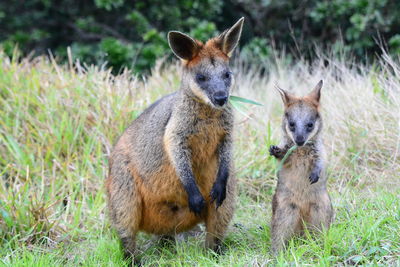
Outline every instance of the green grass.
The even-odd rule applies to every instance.
[[[386,57],[376,69],[350,66],[343,61],[331,59],[333,67],[324,67],[320,61],[311,65],[301,62],[295,66],[286,66],[279,60],[272,66],[267,78],[259,76],[254,68],[244,71],[240,64],[235,64],[236,81],[235,94],[263,103],[264,107],[248,106],[248,116],[237,114],[235,137],[235,162],[239,184],[238,208],[225,242],[226,249],[221,257],[203,248],[204,234],[200,231],[180,236],[176,243],[162,247],[154,237],[143,233],[139,235],[138,245],[143,265],[193,266],[265,266],[271,264],[284,265],[400,265],[400,159],[399,155],[400,125],[400,82],[396,73],[400,73],[398,64]],[[60,66],[43,58],[11,60],[0,53],[0,266],[124,266],[118,239],[107,218],[103,184],[107,171],[107,157],[115,140],[138,114],[159,97],[179,87],[179,65],[154,70],[144,83],[127,72],[113,77],[109,71],[92,67]],[[278,143],[282,108],[279,96],[273,89],[276,82],[283,88],[305,93],[322,77],[325,81],[322,99],[328,160],[329,187],[336,215],[332,227],[321,235],[293,238],[286,251],[276,258],[270,255],[270,232],[271,200],[275,185],[276,161],[267,154],[269,145]]]

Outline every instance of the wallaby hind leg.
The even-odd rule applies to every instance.
[[[326,192],[321,195],[321,196],[318,202],[316,203],[311,203],[310,206],[310,218],[308,222],[307,222],[310,228],[310,230],[322,230],[323,228],[327,230],[329,228],[333,218],[333,210],[331,202],[328,194]]]
[[[226,195],[226,198],[220,207],[216,208],[216,204],[215,201],[209,205],[208,204],[208,209],[206,221],[206,247],[215,251],[218,253],[221,253],[221,249],[222,241],[231,220],[233,216],[235,207],[235,190],[236,182],[234,178],[230,177],[228,180]]]
[[[233,215],[234,210],[234,206],[230,203],[224,202],[217,210],[215,204],[209,205],[209,210],[207,215],[206,224],[206,247],[220,253],[221,249],[222,241]]]
[[[109,201],[108,202],[111,220],[120,237],[124,252],[125,257],[129,258],[133,258],[136,252],[135,243],[136,233],[138,232],[141,219],[142,209],[142,203],[141,198],[137,190],[132,176],[127,167],[123,164],[119,165],[115,164],[112,168],[106,184]]]
[[[271,230],[271,249],[273,255],[277,255],[281,249],[282,249],[293,234],[297,232],[301,226],[302,221],[301,220],[299,207],[289,201],[281,203],[274,202],[273,210],[274,210],[273,214]]]
[[[122,231],[118,231],[119,237],[120,235],[121,244],[123,249],[124,257],[127,260],[132,260],[133,263],[136,259],[136,234],[123,232]]]

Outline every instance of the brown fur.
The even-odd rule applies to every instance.
[[[271,235],[272,251],[275,255],[293,235],[303,233],[306,227],[310,230],[317,230],[328,229],[333,217],[333,211],[330,199],[326,189],[326,179],[325,170],[323,166],[325,155],[323,144],[320,134],[322,126],[322,121],[319,114],[319,96],[314,91],[306,97],[299,98],[291,95],[284,91],[281,91],[283,100],[285,104],[285,114],[289,114],[291,120],[296,120],[296,112],[301,114],[297,119],[304,124],[304,117],[308,116],[312,118],[316,115],[315,127],[309,136],[308,143],[295,149],[284,163],[282,168],[278,174],[278,185],[272,201],[272,224]],[[270,150],[271,154],[281,160],[287,151],[294,143],[294,138],[288,127],[288,118],[284,116],[282,125],[283,133],[283,140],[279,147],[272,146]],[[318,170],[319,178],[316,182],[310,182],[312,174],[314,170]]]
[[[216,209],[215,202],[211,202],[209,195],[216,176],[218,165],[216,150],[221,138],[227,133],[221,126],[218,117],[208,119],[198,124],[197,133],[190,136],[188,141],[192,152],[192,165],[197,184],[207,203],[206,209],[199,218],[187,208],[187,195],[170,161],[166,158],[160,168],[144,179],[140,175],[131,158],[130,148],[131,144],[127,143],[131,133],[127,131],[119,140],[110,158],[110,166],[116,168],[113,159],[122,157],[129,162],[126,167],[129,171],[129,178],[134,188],[122,188],[117,186],[120,178],[111,174],[106,181],[106,186],[109,199],[110,210],[124,208],[123,215],[113,221],[118,221],[116,229],[129,229],[133,237],[139,230],[155,234],[174,234],[189,230],[201,222],[205,222],[207,230],[206,244],[213,249],[216,241],[222,237],[233,214],[235,202],[235,180],[233,176],[228,179],[227,197],[221,207]],[[128,203],[126,197],[121,197],[121,189],[130,191],[134,189],[130,194],[132,203]],[[164,146],[168,147],[169,138],[167,131],[164,140]],[[113,202],[112,197],[118,195],[120,197]],[[132,210],[125,208],[131,206]]]
[[[194,58],[189,61],[186,61],[185,64],[188,68],[191,68],[197,65],[205,58],[211,58],[211,57],[224,59],[222,60],[226,61],[230,60],[229,59],[228,55],[221,51],[219,42],[220,42],[218,38],[213,38],[204,44],[200,42],[198,42],[200,49],[198,53]]]

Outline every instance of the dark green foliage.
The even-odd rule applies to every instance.
[[[198,1],[188,0],[158,0],[138,1],[116,0],[93,0],[89,1],[71,0],[58,1],[36,0],[28,0],[21,3],[14,1],[0,1],[0,43],[7,54],[11,55],[16,43],[26,54],[34,50],[36,54],[47,53],[49,48],[60,58],[66,58],[66,47],[71,46],[73,56],[87,63],[101,64],[106,62],[117,71],[124,67],[132,68],[137,71],[142,71],[152,66],[156,59],[164,55],[169,51],[166,36],[168,30],[174,29],[189,32],[198,38],[205,39],[215,33],[216,27],[212,21],[221,13],[222,2],[217,0]]]
[[[153,66],[156,59],[170,54],[165,34],[170,30],[178,30],[186,32],[199,39],[204,40],[217,33],[217,29],[221,30],[232,25],[240,16],[246,16],[246,21],[242,40],[243,58],[254,60],[255,63],[264,63],[271,53],[271,43],[278,49],[285,47],[294,55],[309,58],[314,57],[313,50],[315,45],[334,49],[338,47],[352,52],[362,60],[367,55],[374,55],[381,50],[376,40],[381,40],[394,53],[400,53],[400,0],[308,0],[304,1],[290,0],[255,1],[251,0],[165,0],[130,1],[126,0],[67,0],[61,1],[39,0],[27,0],[23,1],[0,1],[0,44],[7,54],[11,55],[16,45],[26,54],[32,51],[36,54],[48,53],[49,48],[60,59],[66,59],[66,47],[70,45],[74,57],[89,64],[102,64],[106,63],[117,71],[124,67],[131,68],[140,73]]]
[[[263,65],[263,64],[268,62],[268,59],[271,55],[271,48],[269,44],[268,43],[267,39],[258,37],[254,37],[244,46],[242,50],[240,55],[243,60],[252,62],[253,63]]]
[[[335,38],[334,42],[338,40],[337,36],[339,33],[337,30],[339,24],[342,29],[342,37],[347,44],[350,44],[352,49],[360,56],[367,51],[371,51],[376,50],[376,41],[373,37],[379,38],[378,33],[386,40],[388,40],[390,45],[396,46],[392,41],[399,32],[399,28],[400,24],[399,15],[400,2],[393,0],[358,0],[354,1],[342,0],[333,0],[331,1],[324,1],[318,2],[310,14],[311,20],[315,28],[319,25],[325,25],[321,32],[323,36],[329,35]]]
[[[277,0],[261,1],[243,0],[237,5],[241,11],[249,17],[251,35],[265,37],[273,41],[277,48],[287,46],[294,55],[308,58],[312,56],[315,45],[325,48],[338,48],[350,51],[362,60],[368,55],[373,55],[382,51],[378,44],[380,40],[391,49],[399,49],[400,9],[400,1],[392,0],[311,0],[302,1],[292,0],[281,1]]]

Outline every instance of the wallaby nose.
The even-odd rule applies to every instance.
[[[222,106],[227,103],[228,98],[227,94],[223,93],[216,93],[214,96],[214,100],[217,105]]]
[[[304,136],[296,136],[295,141],[298,146],[300,146],[304,145],[305,141],[305,140]]]

